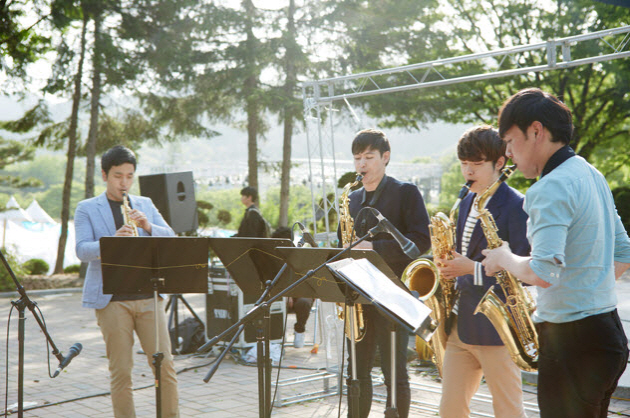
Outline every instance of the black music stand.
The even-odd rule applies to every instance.
[[[244,324],[247,320],[252,321],[257,318],[257,354],[259,401],[259,417],[268,417],[271,410],[271,376],[272,366],[270,356],[270,316],[269,309],[271,305],[265,302],[269,299],[272,289],[279,287],[279,283],[287,283],[291,278],[291,274],[287,271],[287,267],[281,256],[275,249],[280,246],[288,246],[292,245],[291,239],[229,237],[231,238],[209,238],[209,244],[244,294],[257,299],[256,305],[263,306],[257,310],[260,314],[242,318],[238,323],[238,330],[231,340],[217,359],[215,365],[203,380],[208,382],[227,352],[244,329]],[[197,351],[203,352],[214,344],[213,339]]]
[[[153,355],[155,371],[156,405],[156,417],[161,418],[161,363],[164,356],[159,347],[158,306],[158,291],[164,293],[207,293],[208,259],[206,238],[188,237],[101,237],[100,246],[104,294],[140,294],[153,293],[154,306],[155,340],[156,351]]]
[[[426,306],[406,289],[402,289],[393,282],[366,258],[360,259],[351,259],[347,258],[327,264],[328,270],[355,292],[370,300],[372,304],[379,312],[389,318],[390,328],[390,359],[391,363],[390,380],[390,404],[386,406],[385,418],[398,418],[398,413],[396,401],[396,327],[401,325],[403,330],[411,331],[427,342],[437,327],[437,323],[430,317],[431,309]],[[353,405],[353,416],[358,409],[356,401]],[[355,358],[352,356],[353,366],[353,374],[355,374],[354,366]]]
[[[398,417],[395,401],[395,339],[396,325],[401,324],[407,329],[418,333],[421,338],[428,340],[432,334],[434,326],[429,315],[430,309],[412,295],[380,256],[374,250],[357,250],[345,251],[341,249],[325,248],[278,248],[297,275],[304,275],[313,267],[324,263],[336,256],[341,260],[327,264],[327,269],[321,269],[312,277],[304,281],[319,294],[322,300],[330,302],[345,302],[351,315],[355,304],[374,304],[377,309],[388,317],[392,324],[391,337],[392,350],[391,384],[392,391],[391,402],[386,411],[386,417]],[[408,315],[388,308],[393,302],[391,298],[381,298],[378,292],[368,292],[341,274],[336,268],[354,263],[361,260],[367,261],[373,270],[371,274],[381,280],[381,289],[389,289],[389,294],[395,294],[406,304],[415,306],[414,315]],[[358,416],[359,384],[357,379],[354,334],[349,339],[351,366],[350,381],[348,391],[353,416]],[[355,331],[351,322],[351,333]],[[415,323],[410,327],[409,322]]]

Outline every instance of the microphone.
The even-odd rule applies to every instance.
[[[370,209],[377,219],[378,219],[379,223],[376,228],[383,230],[391,235],[395,239],[402,249],[407,256],[412,259],[418,258],[421,254],[415,243],[414,243],[406,237],[386,218],[377,210],[373,208]]]
[[[69,351],[67,356],[63,358],[58,367],[52,376],[52,378],[56,378],[64,368],[69,365],[73,358],[79,355],[82,349],[82,343],[76,343],[70,347]]]
[[[299,222],[297,222],[298,225],[302,233],[302,237],[300,241],[304,244],[305,243],[312,247],[318,247],[318,246],[313,237],[303,224]]]

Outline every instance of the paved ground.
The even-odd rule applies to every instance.
[[[25,417],[111,417],[107,363],[103,341],[92,310],[80,308],[80,293],[67,291],[51,294],[32,292],[28,294],[44,315],[50,333],[56,345],[65,354],[75,341],[83,344],[83,352],[55,379],[49,379],[47,371],[47,349],[45,340],[31,313],[26,311],[26,341],[24,395]],[[202,382],[216,357],[180,355],[175,358],[179,381],[181,417],[258,417],[257,368],[239,363],[236,355],[227,357],[209,383]],[[337,338],[332,332],[319,330],[318,334],[319,350],[317,354],[311,354],[312,345],[297,350],[287,344],[279,373],[279,380],[294,379],[281,385],[275,404],[287,404],[294,396],[298,402],[274,408],[272,415],[276,417],[321,417],[346,416],[346,397],[340,401],[338,395],[304,402],[303,394],[324,389],[327,382],[330,389],[336,385],[335,379],[309,379],[310,375],[335,366],[340,355],[332,345]],[[414,407],[411,417],[435,417],[441,389],[433,371],[411,362],[410,369]],[[18,318],[15,309],[12,313],[7,343],[0,346],[1,359],[8,358],[8,367],[2,360],[2,394],[6,394],[10,412],[17,402],[18,349],[17,339]],[[138,354],[133,373],[138,417],[155,417],[155,393],[152,376],[144,355]],[[617,395],[611,407],[610,416],[630,416],[630,371],[625,376]],[[619,283],[620,310],[628,334],[630,335],[630,276]],[[483,383],[472,406],[475,417],[492,417],[487,387]],[[524,387],[529,417],[538,417],[535,385],[525,383]],[[205,319],[205,295],[187,295],[186,299],[200,316]],[[12,298],[0,298],[0,317],[8,320]],[[379,417],[383,415],[384,404],[375,402],[370,417]],[[310,316],[307,342],[313,338],[313,315]],[[0,333],[7,336],[7,320],[0,325]],[[57,365],[57,360],[52,356],[49,369],[53,372]],[[384,386],[375,389],[376,398],[384,393]],[[292,329],[293,315],[288,316],[288,329]],[[292,340],[292,332],[286,332],[287,339]],[[3,377],[8,370],[8,386]],[[278,369],[274,369],[273,381],[278,374]]]

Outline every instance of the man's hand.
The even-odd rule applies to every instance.
[[[136,209],[132,209],[129,213],[129,219],[135,222],[138,228],[144,229],[147,233],[151,234],[152,229],[151,224],[144,213]]]
[[[134,235],[133,233],[133,229],[131,226],[127,225],[123,225],[121,228],[116,231],[115,236],[129,236],[129,237]]]
[[[500,247],[491,250],[489,249],[482,250],[482,253],[486,258],[481,262],[485,269],[487,275],[493,275],[498,272],[506,269],[503,264],[512,256],[512,253],[508,243],[504,241]]]
[[[453,258],[452,260],[436,257],[435,261],[441,276],[446,279],[450,280],[468,274],[474,274],[474,261],[454,251],[452,252]]]

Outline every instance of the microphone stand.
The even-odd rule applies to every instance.
[[[35,309],[36,303],[30,300],[25,290],[16,277],[13,271],[9,265],[1,249],[0,252],[0,258],[10,276],[14,282],[16,289],[20,296],[19,300],[10,302],[17,309],[19,314],[18,333],[18,350],[19,354],[18,367],[18,417],[23,418],[23,407],[24,401],[23,397],[24,383],[24,371],[25,339],[25,309],[28,308],[33,315],[41,329],[46,339],[52,348],[52,354],[57,358],[60,363],[65,359],[57,348],[48,332],[44,323]]]
[[[270,305],[301,284],[327,265],[327,264],[340,258],[354,247],[368,238],[373,237],[378,230],[378,225],[368,231],[368,233],[319,266],[312,270],[309,270],[306,274],[274,296],[263,302],[268,296],[271,289],[277,282],[288,266],[286,262],[272,281],[267,281],[265,290],[258,300],[253,308],[237,322],[199,348],[197,351],[202,353],[207,351],[226,336],[236,331],[225,350],[220,354],[215,363],[203,380],[207,383],[215,373],[228,351],[237,340],[239,335],[244,329],[246,323],[263,314],[268,318]],[[259,395],[259,416],[262,418],[270,417],[271,411],[270,391],[270,377],[271,371],[270,358],[265,360],[269,370],[268,373],[269,379],[264,379],[259,366],[259,391],[263,394]],[[358,411],[355,407],[353,415],[358,417]],[[258,347],[262,347],[262,341],[258,341]],[[260,364],[260,351],[258,351],[258,361]],[[260,387],[263,383],[269,387]],[[268,348],[268,337],[266,343]],[[268,351],[264,354],[268,356]]]

